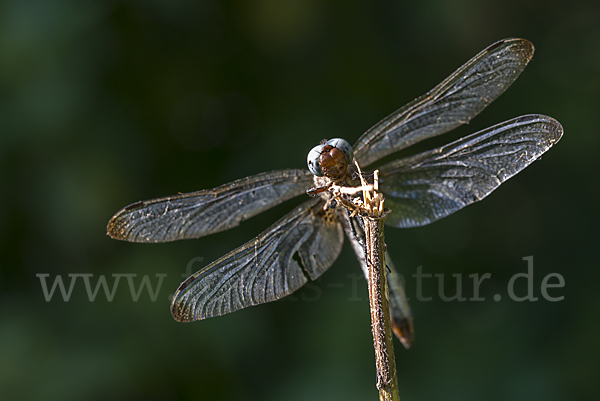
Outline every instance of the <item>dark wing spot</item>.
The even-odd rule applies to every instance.
[[[131,210],[140,208],[144,206],[146,204],[142,201],[138,201],[138,202],[132,204],[128,206],[123,210],[125,211],[129,211]]]
[[[192,276],[188,277],[185,281],[181,283],[178,289],[178,291],[182,291],[188,287],[195,279],[196,278],[193,274]]]
[[[504,43],[505,43],[505,40],[502,40],[490,46],[487,50],[489,52],[493,51],[495,49],[500,46]]]

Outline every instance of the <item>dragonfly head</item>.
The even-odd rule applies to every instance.
[[[324,176],[333,179],[339,179],[345,175],[349,166],[353,159],[353,150],[349,143],[343,139],[339,138],[335,138],[327,141],[323,141],[320,145],[315,146],[309,153],[307,159],[308,168],[315,176],[322,177]]]

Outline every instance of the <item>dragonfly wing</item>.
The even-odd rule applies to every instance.
[[[402,278],[396,270],[388,252],[386,250],[385,257],[387,270],[387,276],[389,295],[391,320],[393,332],[406,349],[410,348],[414,342],[414,333],[413,316],[405,292]]]
[[[406,297],[401,276],[396,271],[388,252],[386,251],[385,257],[387,268],[387,273],[391,321],[393,330],[397,338],[401,341],[405,348],[410,348],[414,341],[414,334],[412,313]],[[364,232],[357,216],[350,217],[344,208],[338,215],[345,232],[356,255],[366,279],[368,280],[368,273],[364,248]]]
[[[366,166],[383,157],[398,151],[427,138],[442,134],[468,122],[499,96],[513,83],[532,57],[534,50],[533,45],[528,40],[512,38],[496,42],[470,60],[428,93],[416,99],[387,117],[374,126],[361,136],[355,145],[355,159],[362,166]]]
[[[191,276],[180,285],[173,298],[171,309],[175,320],[183,322],[194,321],[225,314],[247,307],[277,300],[295,291],[307,282],[308,278],[315,280],[334,263],[342,248],[343,234],[341,226],[333,214],[323,211],[324,201],[318,198],[306,201],[255,238],[205,267]]]
[[[175,240],[195,238],[226,230],[236,226],[241,222],[278,204],[306,192],[313,184],[313,175],[307,170],[286,169],[264,173],[248,177],[211,189],[150,200],[138,202],[124,208],[114,215],[108,224],[107,232],[112,238],[134,242],[166,242]]]
[[[474,202],[484,198],[502,183],[529,165],[560,140],[563,130],[559,122],[550,117],[539,115],[526,115],[502,123],[463,138],[445,146],[410,157],[394,161],[381,167],[380,172],[380,190],[384,193],[387,205],[392,211],[386,220],[386,224],[402,228],[425,225],[442,218]]]

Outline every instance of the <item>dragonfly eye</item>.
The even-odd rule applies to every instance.
[[[319,159],[322,153],[323,153],[323,149],[325,145],[321,144],[314,147],[309,151],[307,158],[307,164],[310,171],[313,175],[320,177],[324,176],[324,174],[319,163]]]
[[[327,141],[324,140],[320,145],[314,147],[309,153],[307,159],[308,168],[314,175],[319,177],[326,176],[330,178],[340,178],[347,172],[347,166],[353,161],[353,150],[349,143],[343,139],[339,138],[335,138]]]
[[[352,146],[345,140],[341,138],[334,138],[327,141],[325,145],[331,145],[332,147],[340,149],[344,154],[347,164],[349,165],[353,162],[354,152]]]

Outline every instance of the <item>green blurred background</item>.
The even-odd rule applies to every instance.
[[[535,43],[536,56],[515,84],[469,125],[413,148],[424,150],[521,114],[542,113],[555,117],[565,126],[564,138],[548,154],[483,201],[430,226],[408,230],[389,229],[385,237],[397,268],[408,278],[407,295],[416,297],[410,277],[420,265],[425,273],[463,274],[465,296],[471,296],[469,274],[492,273],[480,290],[485,302],[412,302],[416,328],[416,345],[408,352],[395,342],[402,400],[595,400],[599,399],[600,345],[597,203],[598,119],[600,84],[600,3],[596,1],[377,1],[357,3],[338,1],[144,1],[4,0],[0,7],[0,342],[0,400],[376,400],[374,359],[365,281],[355,281],[359,268],[348,243],[332,269],[292,298],[193,324],[176,324],[169,312],[169,297],[184,278],[187,264],[199,257],[207,263],[253,237],[293,206],[292,200],[227,232],[196,240],[156,245],[120,243],[105,236],[105,225],[114,212],[133,201],[216,186],[247,175],[280,168],[304,168],[306,152],[323,138],[343,137],[351,141],[384,116],[430,89],[483,48],[504,37],[524,37]],[[155,303],[145,290],[135,303],[123,278],[111,303],[101,291],[91,303],[80,278],[68,303],[57,294],[47,303],[37,274],[62,275],[86,273],[106,277],[112,287],[112,274],[134,273],[137,287],[145,274],[156,288],[157,274],[166,274]],[[509,278],[527,267],[522,258],[533,254],[535,295],[540,297],[541,278],[550,273],[562,273],[567,286],[549,293],[566,298],[560,302],[513,302],[505,294]],[[425,295],[437,294],[437,281],[425,280]],[[496,292],[505,295],[500,303],[491,299]],[[448,295],[454,291],[453,282],[445,282]]]

